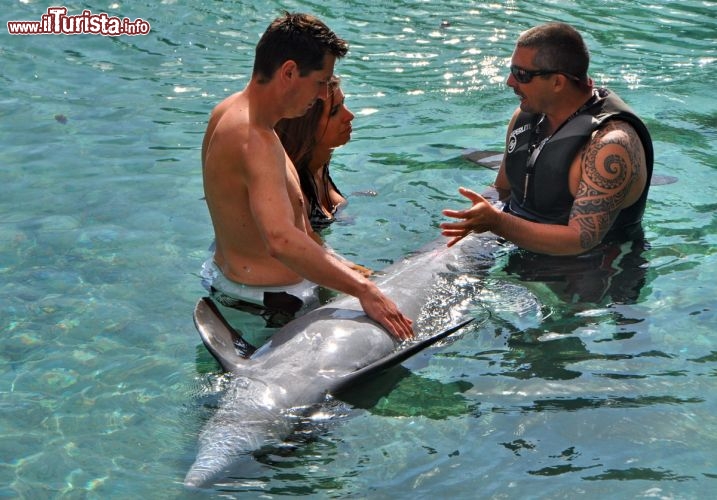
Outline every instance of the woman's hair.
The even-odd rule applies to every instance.
[[[581,35],[572,27],[566,23],[553,22],[534,27],[522,33],[517,40],[517,47],[536,49],[536,54],[532,63],[539,69],[556,71],[573,76],[583,82],[588,81],[589,51]]]
[[[285,12],[283,16],[279,17],[272,22],[261,37],[256,47],[253,75],[259,78],[262,83],[269,81],[280,66],[289,59],[296,62],[301,76],[306,76],[309,72],[323,69],[324,59],[327,54],[333,55],[338,59],[342,58],[348,52],[348,45],[346,41],[340,38],[319,19],[308,14]]]
[[[317,143],[317,136],[322,135],[316,130],[326,105],[330,108],[334,106],[335,93],[339,86],[340,80],[335,76],[330,79],[327,101],[318,98],[314,104],[303,116],[280,120],[275,127],[277,133],[285,149],[298,171],[307,169]]]
[[[336,92],[340,84],[339,77],[333,76],[328,83],[329,89],[326,101],[318,98],[313,106],[301,117],[281,119],[275,126],[275,130],[281,141],[285,150],[295,166],[300,178],[302,190],[309,203],[320,203],[317,191],[309,165],[317,144],[317,138],[325,132],[317,130],[323,112],[326,105],[330,109],[335,105]]]

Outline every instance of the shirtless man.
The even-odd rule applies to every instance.
[[[454,244],[470,232],[490,231],[531,252],[552,255],[575,255],[584,253],[604,241],[633,239],[639,234],[653,167],[652,141],[645,125],[616,94],[605,89],[595,89],[587,73],[589,62],[588,50],[578,32],[564,23],[549,23],[531,29],[520,35],[513,53],[507,83],[521,100],[511,120],[506,139],[506,151],[494,185],[505,206],[502,211],[475,192],[462,188],[458,191],[474,204],[471,208],[463,210],[444,210],[443,214],[460,220],[441,224],[442,234],[451,238],[448,245]]]
[[[301,116],[319,99],[327,98],[328,83],[333,74],[336,60],[346,54],[348,45],[319,20],[310,15],[286,13],[271,23],[257,45],[252,77],[245,89],[225,99],[212,111],[202,146],[202,161],[205,196],[215,233],[216,243],[213,264],[221,282],[228,283],[240,298],[261,305],[262,300],[277,291],[303,301],[318,285],[355,296],[368,316],[379,323],[398,339],[407,339],[413,335],[411,321],[367,278],[352,270],[313,239],[297,173],[274,131],[275,124],[282,118]]]

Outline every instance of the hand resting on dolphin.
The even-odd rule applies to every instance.
[[[215,413],[206,423],[199,436],[199,448],[196,459],[184,480],[187,487],[203,487],[222,479],[235,462],[266,444],[280,442],[292,433],[297,413],[323,403],[328,395],[342,392],[419,352],[462,327],[473,319],[454,321],[452,327],[433,335],[417,332],[417,340],[399,343],[379,325],[367,317],[356,299],[348,296],[341,297],[292,321],[276,332],[267,343],[255,351],[236,334],[208,299],[201,299],[196,306],[194,319],[202,340],[224,369],[232,373],[229,385]],[[415,324],[421,310],[429,300],[432,287],[441,274],[454,272],[464,254],[485,253],[484,240],[472,235],[449,249],[441,238],[421,251],[387,268],[384,275],[376,280],[377,284]]]

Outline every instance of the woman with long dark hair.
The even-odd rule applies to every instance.
[[[346,106],[344,101],[345,97],[337,77],[333,77],[329,83],[328,99],[324,100],[318,99],[305,115],[297,118],[281,120],[275,128],[289,156],[292,160],[299,174],[301,185],[307,204],[307,215],[315,232],[319,232],[334,222],[337,209],[348,202],[330,176],[329,165],[333,150],[347,143],[350,139],[354,115]]]

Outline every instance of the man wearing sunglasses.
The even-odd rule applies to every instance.
[[[562,23],[550,23],[530,29],[520,35],[513,53],[507,84],[521,100],[509,124],[504,157],[495,182],[495,187],[504,206],[503,211],[472,190],[460,187],[459,192],[472,202],[472,207],[464,210],[444,210],[443,214],[459,221],[441,223],[442,234],[450,238],[448,245],[453,245],[471,232],[490,231],[531,252],[553,255],[575,255],[584,253],[605,241],[634,239],[641,235],[641,223],[653,168],[653,151],[650,135],[645,125],[614,92],[595,87],[588,76],[589,54],[581,35],[569,25]]]

